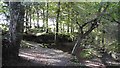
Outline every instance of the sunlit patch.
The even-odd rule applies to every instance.
[[[62,55],[58,55],[58,57],[65,57],[63,53]]]
[[[52,58],[48,59],[41,58],[37,60],[42,61],[49,63],[56,63],[61,62],[61,60],[55,59],[50,59]]]
[[[34,62],[37,63],[48,65],[63,65],[63,66],[69,63],[70,62],[68,57],[71,56],[67,54],[69,53],[65,53],[61,50],[58,50],[45,48],[39,47],[38,49],[34,48],[36,49],[28,49],[30,48],[26,49],[20,49],[20,51],[19,56],[20,56],[28,60],[29,60],[34,63]],[[38,46],[36,43],[28,42],[29,46],[31,44],[35,46]]]
[[[115,62],[111,61],[113,62],[109,61],[107,63],[115,65],[120,65],[120,63]]]
[[[36,36],[38,36],[46,33],[44,32],[42,33],[36,33]]]
[[[52,58],[52,56],[47,55],[43,54],[42,55],[38,55],[38,56],[48,58]]]
[[[87,62],[91,62],[89,61],[84,61]]]
[[[31,59],[35,59],[36,58],[28,55],[20,54],[19,55],[19,56]]]
[[[110,62],[106,62],[109,63],[111,64],[113,62],[108,61]]]
[[[58,53],[60,53],[64,51],[58,50],[53,50]]]
[[[35,60],[37,62],[42,62],[54,64],[56,63],[60,63],[61,61],[62,60],[56,59],[52,59],[52,56],[42,55],[40,56],[39,54],[40,57],[35,56],[32,54],[26,53],[22,53],[18,55],[20,56],[28,59]]]
[[[92,64],[88,64],[85,66],[99,66],[101,65]]]
[[[31,55],[33,54],[22,52],[20,53],[23,55]]]

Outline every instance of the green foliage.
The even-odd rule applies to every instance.
[[[119,46],[117,41],[112,41],[114,42],[109,43],[107,47],[105,47],[109,50],[107,51],[114,52],[119,52],[119,48],[118,50]]]
[[[79,63],[78,59],[74,56],[75,57],[72,57],[71,61],[75,63]]]
[[[89,59],[93,57],[93,54],[94,50],[92,49],[84,49],[80,54],[81,58],[84,58]]]
[[[77,39],[80,34],[81,30],[79,29],[79,25],[80,26],[93,19],[96,18],[99,13],[98,10],[102,5],[102,11],[107,3],[100,2],[102,3],[96,2],[89,3],[87,2],[83,3],[77,2],[61,2],[60,5],[60,16],[59,14],[58,29],[59,27],[58,35],[61,37],[67,38],[69,40],[73,39],[71,40],[73,41]],[[91,50],[93,50],[92,48],[96,49],[96,48],[105,46],[105,48],[109,51],[116,51],[117,53],[119,46],[117,40],[118,34],[117,36],[118,31],[117,24],[112,18],[113,18],[118,21],[119,19],[119,13],[118,11],[119,3],[109,3],[109,6],[106,13],[104,13],[105,15],[100,18],[100,23],[97,29],[94,29],[82,42],[82,44],[85,48],[86,46],[89,47],[90,45],[90,49],[88,49],[82,52],[81,54],[83,57],[90,58],[92,57]],[[25,15],[28,15],[26,16],[25,17],[25,24],[27,23],[28,25],[23,25],[30,28],[25,28],[28,29],[28,33],[34,34],[37,35],[50,35],[55,36],[56,30],[56,20],[58,11],[57,10],[59,9],[58,7],[58,3],[56,2],[48,2],[49,6],[47,8],[47,3],[45,2],[38,2],[40,3],[34,2],[23,2],[23,4],[25,7]],[[0,2],[0,14],[4,14],[6,13],[9,17],[9,9],[6,3]],[[2,30],[8,31],[8,25],[4,24],[2,24],[1,26],[0,24],[0,28],[2,28]],[[92,22],[83,27],[84,34],[86,30],[88,30],[93,22]],[[46,18],[47,20],[47,14],[48,16],[48,20],[51,20],[52,20],[52,24],[51,25],[51,21],[47,21],[49,22],[47,23]],[[34,27],[37,25],[35,24],[40,24],[40,27],[38,28]],[[48,33],[44,33],[47,31],[46,28],[48,29]],[[27,47],[29,46],[25,44],[24,46]],[[30,23],[33,26],[31,27],[30,27]],[[35,22],[38,20],[39,20],[39,22]],[[27,17],[28,19],[27,21],[26,19]],[[48,28],[47,25],[47,24],[48,24]],[[47,13],[48,10],[48,14]],[[38,11],[38,15],[37,13]],[[76,23],[77,22],[79,23]],[[35,28],[32,28],[33,27]]]
[[[43,27],[39,28],[36,28],[32,29],[31,28],[29,32],[32,33],[36,33],[34,34],[39,33],[45,32],[43,30]]]
[[[4,31],[8,31],[8,26],[3,24],[0,24],[0,28]]]

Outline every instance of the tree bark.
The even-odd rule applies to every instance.
[[[9,7],[10,11],[10,21],[9,32],[10,38],[9,36],[10,46],[10,51],[8,51],[11,57],[18,57],[20,45],[22,37],[23,29],[24,23],[23,25],[24,21],[24,14],[25,14],[24,10],[24,6],[20,4],[22,3],[19,2],[10,2],[9,5],[10,9]]]
[[[32,26],[32,20],[31,22],[32,18],[32,15],[31,14],[32,10],[30,8],[29,13],[29,20],[30,20],[29,24],[30,24],[29,28],[33,27]]]
[[[44,8],[43,6],[43,19],[42,17],[43,21],[43,30],[44,32],[45,24],[45,15],[44,11],[45,13]]]
[[[57,41],[57,36],[59,31],[58,26],[59,28],[59,21],[60,9],[60,2],[58,2],[58,7],[57,12],[56,25],[56,32],[55,37],[55,41]]]
[[[64,26],[65,24],[63,22],[62,27],[63,29],[62,28],[62,33],[66,32],[64,30],[65,29]]]
[[[29,29],[28,22],[28,10],[26,10],[26,14],[25,17],[26,15],[25,20],[26,18],[26,24],[25,22],[26,26],[25,24],[26,29],[25,32],[27,35],[28,31],[28,27]],[[27,9],[27,6],[26,7]]]
[[[79,48],[80,45],[83,39],[85,39],[86,36],[88,36],[92,31],[93,30],[98,27],[98,25],[100,24],[100,17],[103,16],[103,14],[105,13],[107,8],[108,8],[109,4],[107,4],[102,12],[100,13],[101,7],[99,8],[99,13],[96,18],[93,19],[82,25],[81,26],[79,25],[80,27],[79,27],[81,31],[84,26],[86,26],[88,23],[95,22],[91,24],[91,26],[90,29],[87,31],[86,32],[82,32],[83,34],[79,35],[78,39],[77,40],[72,51],[72,55],[76,55],[76,52],[79,51],[78,47]],[[79,23],[78,23],[79,24]]]
[[[47,5],[46,17],[46,33],[48,33],[48,16],[49,6],[48,1],[46,5]]]
[[[70,25],[69,26],[70,21],[69,16],[70,18],[69,11],[68,9],[68,18],[67,29],[67,33],[69,33],[69,29]]]
[[[40,18],[39,13],[39,6],[37,6],[37,11],[36,9],[37,13],[37,28],[41,27],[39,25],[39,16]]]

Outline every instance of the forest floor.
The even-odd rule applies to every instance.
[[[8,64],[8,65],[13,66],[42,66],[46,65],[55,66],[85,66],[95,68],[102,67],[100,68],[105,68],[105,66],[101,61],[99,58],[94,58],[90,60],[81,60],[81,62],[77,63],[71,61],[74,57],[70,54],[67,52],[63,52],[62,50],[54,49],[40,47],[43,45],[37,43],[29,42],[27,42],[31,45],[35,47],[29,48],[21,48],[20,51],[19,55],[22,59],[23,60],[19,59],[18,60],[13,62],[13,59],[12,61],[12,65],[10,61]],[[120,65],[120,63],[113,62],[116,63],[114,64]]]

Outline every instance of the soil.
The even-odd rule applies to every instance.
[[[85,68],[87,67],[94,68],[104,68],[107,66],[103,64],[101,60],[102,59],[96,58],[95,58],[88,60],[83,59],[83,61],[81,58],[81,62],[77,63],[76,63],[72,61],[71,60],[75,57],[73,56],[67,52],[63,52],[62,50],[54,49],[50,48],[52,49],[48,48],[44,48],[40,46],[41,44],[30,42],[28,43],[32,45],[35,47],[29,48],[22,48],[21,47],[20,52],[19,54],[20,58],[16,60],[10,60],[6,62],[7,63],[2,65],[5,66],[85,66]],[[120,63],[119,63],[112,61],[107,61],[111,64],[108,65],[112,64],[111,65],[115,64],[114,65],[120,66]]]

